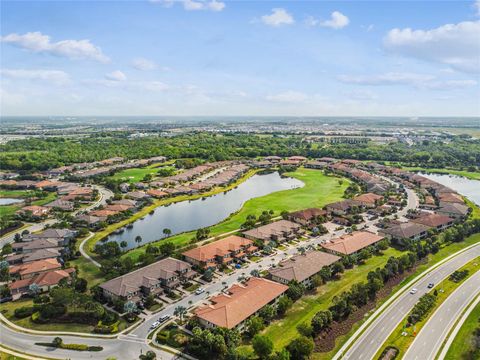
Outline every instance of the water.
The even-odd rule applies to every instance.
[[[199,200],[178,202],[168,206],[162,206],[155,209],[155,214],[147,215],[133,223],[133,227],[129,229],[125,228],[121,234],[114,234],[109,237],[109,241],[126,241],[129,249],[139,246],[133,241],[137,235],[142,237],[141,245],[161,239],[163,235],[162,230],[167,227],[172,231],[172,235],[213,225],[227,218],[230,214],[240,209],[247,200],[267,195],[274,192],[296,188],[304,186],[303,182],[293,178],[282,178],[277,172],[264,175],[255,175],[239,185],[236,189]]]
[[[448,187],[467,197],[468,199],[472,201],[478,205],[480,205],[480,181],[476,180],[472,180],[464,177],[454,175],[444,174],[428,174],[422,173],[420,174],[430,179]]]
[[[5,205],[10,205],[20,203],[24,200],[20,199],[12,198],[0,198],[0,206]]]

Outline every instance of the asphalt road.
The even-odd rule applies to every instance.
[[[421,330],[407,351],[404,357],[405,360],[415,360],[434,359],[439,351],[443,342],[452,328],[469,304],[480,292],[480,271],[478,271],[469,278],[450,295],[435,312]]]
[[[17,233],[21,234],[24,230],[28,230],[30,233],[39,231],[43,229],[46,225],[50,225],[58,221],[55,219],[48,219],[44,221],[39,223],[31,223],[26,227],[20,229],[0,238],[0,248],[4,246],[5,244],[14,242],[14,238]],[[94,185],[93,187],[99,191],[100,196],[98,200],[87,207],[83,208],[72,213],[74,215],[80,211],[87,211],[96,207],[100,205],[105,205],[107,200],[112,197],[113,197],[113,193],[109,190],[105,188],[100,186]]]
[[[408,289],[394,301],[390,305],[380,316],[373,321],[354,343],[348,351],[340,358],[353,360],[372,359],[377,352],[387,339],[391,333],[410,311],[421,296],[431,290],[427,288],[429,283],[438,283],[448,276],[453,272],[467,263],[480,255],[480,243],[479,243],[444,263],[419,280],[413,287],[418,289],[417,294],[410,294],[411,287]],[[429,359],[427,356],[421,359],[423,360]]]

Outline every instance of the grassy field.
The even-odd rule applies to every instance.
[[[211,236],[215,236],[239,229],[241,224],[245,222],[247,216],[251,214],[259,215],[265,210],[274,210],[274,216],[280,215],[282,210],[293,211],[313,207],[322,207],[327,204],[341,199],[346,188],[349,184],[347,180],[343,180],[341,185],[338,178],[324,175],[322,171],[305,169],[301,168],[292,173],[286,174],[304,182],[305,186],[301,188],[276,192],[265,196],[252,199],[246,202],[242,208],[236,213],[224,221],[209,228]],[[173,242],[179,247],[187,245],[195,234],[195,231],[183,233],[167,239]],[[144,246],[132,250],[123,255],[131,257],[135,260],[145,250]],[[159,233],[159,239],[163,235]]]
[[[270,338],[274,343],[276,350],[285,346],[293,339],[299,335],[296,329],[297,325],[311,320],[318,311],[328,309],[332,302],[333,297],[340,294],[341,292],[349,290],[353,284],[362,281],[366,281],[368,272],[382,266],[392,256],[399,256],[401,252],[390,247],[382,256],[375,256],[369,259],[364,265],[358,266],[350,270],[346,270],[342,277],[337,281],[332,281],[317,288],[317,292],[312,295],[304,296],[293,305],[287,312],[285,317],[273,323],[265,330],[264,334]]]
[[[402,167],[403,169],[411,171],[420,171],[432,173],[445,174],[449,174],[461,176],[474,180],[480,180],[480,172],[471,172],[464,170],[458,170],[445,168],[439,169],[441,168],[431,168],[411,167]]]
[[[148,174],[155,176],[159,170],[159,167],[162,166],[172,164],[175,162],[173,161],[169,161],[164,163],[155,163],[145,167],[141,168],[137,168],[127,169],[114,174],[111,178],[115,180],[121,180],[130,183],[134,183],[139,182]]]
[[[434,289],[438,290],[437,300],[434,307],[429,312],[427,316],[421,321],[414,326],[417,335],[435,312],[450,295],[464,282],[477,271],[479,271],[479,267],[478,262],[480,258],[476,258],[465,265],[458,270],[468,270],[469,272],[468,276],[457,283],[451,281],[447,278],[440,283],[436,285]],[[402,358],[405,354],[409,347],[413,342],[415,338],[413,334],[414,328],[403,328],[407,320],[405,317],[402,321],[391,334],[382,347],[376,354],[375,358],[378,358],[383,351],[387,346],[395,346],[399,351],[398,358]],[[404,331],[408,333],[407,337],[402,335]],[[441,288],[444,291],[440,291]]]
[[[0,360],[26,360],[25,358],[12,355],[6,353],[2,351],[0,351]]]
[[[0,206],[0,217],[4,217],[13,215],[14,213],[24,205],[7,205],[5,206]],[[56,199],[57,195],[56,193],[52,192],[45,196],[47,197],[32,202],[31,205],[38,205],[40,206],[48,203]],[[19,196],[8,195],[5,195],[1,197],[17,197]],[[7,192],[5,190],[1,192],[4,194]],[[14,191],[16,193],[20,191]]]
[[[14,190],[0,189],[0,198],[22,198],[26,197],[28,193],[31,193],[31,191],[27,190]]]
[[[480,327],[480,304],[477,304],[473,311],[469,315],[466,320],[461,327],[450,347],[444,360],[456,360],[460,358],[462,354],[473,347],[473,333],[475,329]]]

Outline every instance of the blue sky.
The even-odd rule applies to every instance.
[[[1,106],[3,115],[278,115],[359,116],[480,116],[480,1],[283,1],[157,0],[153,1],[1,1]]]

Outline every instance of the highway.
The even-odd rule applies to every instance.
[[[335,358],[358,360],[367,359],[373,359],[375,355],[387,339],[391,333],[410,311],[416,303],[420,297],[429,291],[427,287],[429,283],[438,283],[447,277],[453,272],[467,263],[480,255],[480,243],[478,243],[442,264],[422,278],[412,286],[418,289],[417,293],[413,294],[409,293],[411,288],[406,289],[404,293],[391,303],[366,329],[356,340],[347,352],[342,356],[343,349],[341,349]],[[422,358],[426,360],[430,358]]]
[[[470,303],[480,292],[480,271],[478,271],[470,277],[453,292],[442,304],[435,312],[420,331],[415,339],[407,351],[404,357],[405,360],[416,360],[433,359],[435,358],[448,334],[459,318]]]
[[[47,219],[39,223],[31,223],[27,224],[27,226],[15,231],[11,232],[4,236],[0,238],[0,248],[4,246],[5,244],[14,242],[14,238],[17,233],[20,234],[27,229],[31,233],[39,231],[43,229],[46,225],[50,225],[55,223],[58,221],[55,219]],[[71,214],[74,215],[81,211],[88,211],[100,205],[105,205],[107,200],[113,197],[113,193],[109,190],[103,187],[96,185],[91,186],[99,191],[99,199],[93,203],[84,208],[77,210]]]

